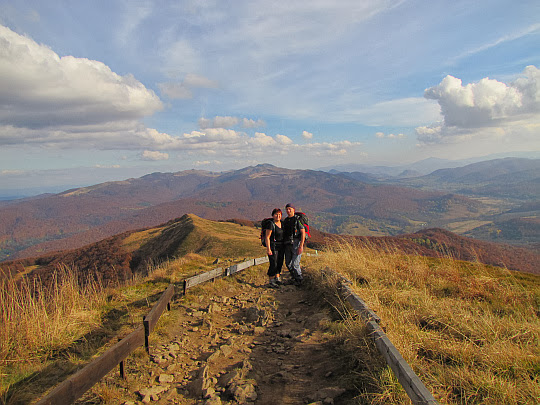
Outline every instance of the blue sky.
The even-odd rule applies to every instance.
[[[58,187],[93,184],[108,180],[142,176],[149,172],[194,169],[222,171],[265,162],[288,168],[314,168],[349,163],[398,165],[433,157],[459,159],[502,153],[540,151],[540,1],[388,1],[380,0],[240,1],[54,1],[0,1],[0,191],[29,187]]]

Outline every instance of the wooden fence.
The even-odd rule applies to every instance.
[[[342,276],[338,276],[340,284],[340,293],[343,297],[351,306],[358,316],[363,319],[370,335],[374,341],[377,348],[388,364],[414,405],[437,405],[438,403],[397,349],[392,343],[379,324],[381,320],[357,294],[351,289],[351,282]]]
[[[62,382],[44,397],[35,404],[38,405],[65,405],[73,403],[114,368],[119,366],[121,376],[124,377],[124,360],[136,349],[144,344],[148,354],[150,350],[149,338],[165,308],[170,309],[170,303],[176,292],[175,286],[171,283],[150,311],[143,319],[143,324],[76,373]],[[232,275],[250,267],[268,262],[268,256],[252,259],[236,264],[225,269],[219,268],[185,279],[183,286],[183,292],[185,295],[188,289],[205,282],[219,277]]]
[[[171,284],[162,295],[150,311],[143,319],[143,325],[135,330],[76,373],[61,383],[37,403],[37,405],[64,405],[72,403],[79,398],[96,383],[117,366],[120,366],[120,374],[124,378],[124,369],[123,362],[135,349],[144,344],[148,353],[150,349],[149,338],[165,308],[170,309],[170,302],[175,294],[175,286]],[[379,351],[391,368],[411,400],[416,405],[438,405],[438,403],[391,342],[379,325],[380,319],[350,287],[351,282],[339,275],[341,286],[341,293],[345,299],[365,322],[368,329]],[[220,277],[232,275],[250,267],[263,264],[268,262],[268,256],[247,260],[224,269],[218,268],[185,279],[183,283],[183,294],[185,295],[189,289],[197,285]]]

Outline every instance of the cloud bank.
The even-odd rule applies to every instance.
[[[97,61],[69,56],[60,57],[50,49],[12,31],[0,25],[0,121],[4,126],[29,129],[49,130],[53,131],[68,127],[73,130],[96,126],[106,127],[112,122],[116,123],[136,120],[154,113],[163,107],[159,98],[131,75],[119,76],[103,63]]]
[[[417,127],[416,132],[419,142],[425,144],[460,142],[468,139],[480,137],[488,138],[510,136],[534,136],[540,127],[540,70],[536,67],[531,65],[526,67],[520,77],[507,84],[493,79],[485,78],[477,82],[463,85],[461,80],[452,76],[448,75],[436,86],[426,89],[424,97],[437,101],[440,107],[443,121],[429,126]]]
[[[139,151],[139,158],[148,161],[168,160],[170,151],[229,157],[264,154],[271,150],[277,154],[286,154],[299,148],[289,137],[279,134],[272,136],[259,132],[252,134],[230,128],[254,129],[265,126],[264,120],[226,116],[217,116],[211,119],[201,118],[198,123],[200,130],[175,136],[144,126],[142,119],[162,109],[163,105],[158,96],[131,75],[119,76],[102,62],[70,56],[61,57],[49,48],[0,25],[0,145],[30,145],[63,148],[90,148],[98,150],[128,150]],[[189,92],[196,88],[216,88],[217,83],[199,75],[187,74],[181,84],[167,83],[160,85],[161,91],[171,98],[189,98]],[[305,152],[313,154],[328,153],[344,153],[343,144],[339,143],[310,144]],[[351,148],[361,143],[350,143]]]

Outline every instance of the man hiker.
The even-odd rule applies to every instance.
[[[287,218],[283,222],[283,227],[285,246],[285,263],[292,277],[294,284],[298,286],[302,285],[303,278],[300,263],[302,253],[304,249],[305,235],[305,229],[295,214],[295,208],[293,204],[290,203],[286,205]]]

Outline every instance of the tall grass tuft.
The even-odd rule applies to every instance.
[[[3,280],[0,285],[0,321],[3,325],[0,329],[0,364],[4,366],[17,363],[32,362],[39,359],[45,360],[56,349],[66,346],[89,331],[100,323],[100,310],[104,305],[106,298],[101,283],[95,279],[81,280],[76,270],[63,266],[54,273],[52,280],[45,285],[38,279],[31,280],[24,278],[18,282],[10,279]]]
[[[538,277],[526,275],[477,263],[457,261],[450,257],[436,259],[402,254],[391,246],[377,247],[364,242],[354,243],[342,241],[331,247],[324,255],[320,255],[313,267],[334,269],[352,280],[356,291],[381,318],[389,337],[408,362],[441,403],[452,404],[532,404],[540,398],[540,285]],[[378,376],[381,392],[393,384],[384,373]],[[385,403],[402,403],[397,395],[394,400],[386,398]]]

